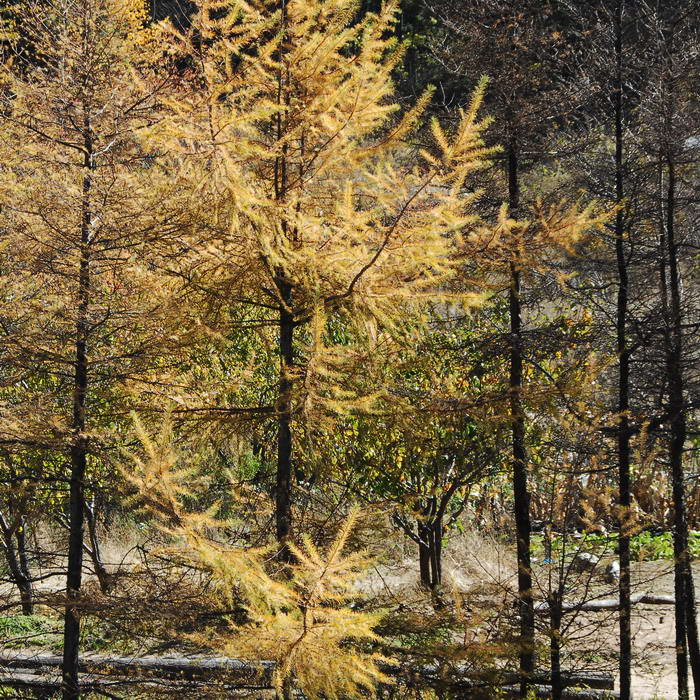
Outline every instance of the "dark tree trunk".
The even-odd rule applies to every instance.
[[[426,588],[430,588],[431,580],[431,565],[430,552],[425,527],[421,521],[418,521],[417,526],[418,537],[420,582]]]
[[[521,273],[516,263],[511,263],[510,270],[511,275],[509,294],[510,328],[510,399],[512,443],[514,506],[516,527],[520,629],[520,658],[521,692],[524,698],[528,691],[535,664],[535,627],[530,546],[530,509],[525,441],[525,427],[521,396],[523,381],[521,282]],[[516,217],[519,202],[518,167],[517,145],[512,141],[508,150],[508,180],[511,215]]]
[[[88,529],[88,534],[90,542],[90,547],[84,547],[90,557],[102,592],[106,594],[110,593],[113,587],[114,581],[114,576],[107,571],[102,559],[96,521],[94,511],[92,505],[86,501],[85,506],[85,519]]]
[[[19,534],[19,528],[14,533],[12,524],[0,513],[0,526],[5,556],[12,579],[19,591],[22,610],[23,615],[31,615],[33,611],[33,587],[26,560],[26,548],[24,548],[24,536]]]
[[[278,559],[284,562],[291,562],[294,558],[288,546],[292,536],[292,462],[293,450],[291,424],[293,380],[292,382],[293,356],[294,315],[291,307],[293,287],[283,270],[277,270],[275,280],[280,302],[278,350],[280,357],[280,376],[279,380],[277,466],[275,493],[275,511],[276,535],[279,546]],[[288,143],[283,142],[281,156],[276,159],[274,168],[275,200],[283,203],[287,195],[287,161]],[[289,104],[289,93],[287,86],[288,77],[281,68],[278,74],[278,90],[277,101],[279,105]],[[280,27],[284,36],[288,19],[287,0],[280,0]],[[281,109],[276,118],[277,140],[282,143],[285,125],[283,113]],[[283,234],[289,236],[290,232],[287,220],[283,219],[281,223]],[[277,59],[281,57],[286,48],[283,38],[277,50]]]
[[[21,585],[18,585],[20,592],[24,614],[32,614],[34,596],[32,580],[27,553],[26,540],[26,522],[24,518],[20,518],[19,526],[15,534],[17,545],[17,551],[21,576]]]
[[[442,581],[442,518],[435,514],[436,508],[435,499],[431,499],[430,503],[423,511],[423,517],[417,520],[417,537],[419,552],[419,564],[421,585],[431,590],[436,589]]]
[[[685,587],[688,647],[690,664],[692,673],[695,699],[700,700],[700,640],[698,630],[696,611],[696,596],[691,563],[688,561],[685,572]],[[687,517],[686,519],[686,531],[687,529]]]
[[[630,543],[629,522],[631,501],[630,480],[630,442],[629,419],[630,377],[630,351],[627,339],[629,281],[624,240],[625,229],[624,214],[621,208],[624,197],[623,125],[622,26],[622,0],[618,0],[616,7],[615,24],[615,47],[616,65],[615,88],[615,176],[617,213],[615,223],[615,241],[618,282],[616,328],[619,378],[617,408],[619,417],[617,437],[619,532],[618,538],[620,571],[619,584],[620,609],[619,616],[619,642],[620,650],[619,663],[621,700],[631,700],[631,612]]]
[[[431,573],[433,588],[442,584],[442,533],[443,527],[441,518],[436,518],[431,528],[432,543],[431,562]]]
[[[562,598],[560,589],[556,589],[551,592],[549,599],[550,619],[550,659],[552,690],[552,700],[561,700],[562,696],[563,686],[561,668],[561,625],[562,619],[561,598]]]
[[[674,512],[674,576],[676,655],[678,694],[679,700],[688,699],[688,664],[686,611],[687,607],[686,594],[685,561],[687,557],[687,527],[685,515],[685,490],[683,478],[683,452],[686,436],[685,420],[683,415],[682,396],[679,392],[678,371],[678,357],[671,329],[667,328],[668,339],[667,344],[667,369],[669,384],[669,402],[670,424],[669,458],[671,471]],[[672,232],[667,229],[666,238],[670,237]],[[667,200],[667,206],[671,208],[671,202]],[[667,242],[667,250],[671,247]]]
[[[76,325],[72,428],[73,442],[70,453],[69,540],[64,628],[62,700],[79,700],[80,693],[78,672],[80,627],[80,617],[78,602],[81,587],[84,538],[84,482],[87,463],[88,441],[86,433],[86,402],[88,386],[88,361],[87,352],[90,279],[90,233],[92,218],[90,202],[93,164],[91,129],[89,122],[85,126],[85,156],[84,165],[86,173],[83,179],[83,193],[80,257],[77,296],[78,296]]]
[[[294,323],[292,314],[286,307],[280,311],[279,346],[280,366],[278,421],[278,454],[276,484],[276,535],[280,547],[279,560],[289,562],[292,558],[291,553],[287,546],[292,530],[292,496],[292,443],[291,420],[292,384],[291,373],[293,365],[293,337]],[[291,300],[291,286],[281,279],[278,283],[280,295],[286,306]]]
[[[670,156],[667,161],[668,179],[666,191],[666,219],[665,236],[661,236],[666,249],[662,253],[662,291],[665,301],[667,374],[669,398],[669,416],[670,430],[669,451],[674,507],[674,575],[676,642],[676,657],[678,680],[678,697],[683,700],[688,697],[688,656],[690,655],[695,685],[695,696],[700,697],[698,633],[695,611],[695,592],[688,543],[688,530],[685,497],[685,480],[683,459],[687,433],[684,395],[682,309],[680,277],[675,229],[676,185],[675,162]]]

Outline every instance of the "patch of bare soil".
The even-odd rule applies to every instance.
[[[633,610],[633,693],[636,700],[664,700],[677,698],[676,682],[674,613],[672,605],[634,605]],[[472,534],[453,539],[445,553],[445,577],[447,585],[465,592],[476,586],[490,585],[514,593],[516,588],[515,563],[510,547],[497,540]],[[566,633],[567,650],[577,652],[568,656],[567,664],[574,670],[591,670],[615,673],[619,655],[617,613],[611,611],[578,613]],[[411,547],[398,553],[392,564],[378,567],[360,585],[366,593],[387,594],[406,599],[409,591],[417,595],[417,564]],[[666,561],[634,563],[632,573],[634,592],[673,596],[673,563]],[[616,598],[616,585],[604,580],[605,565],[613,558],[608,554],[592,574],[581,574],[577,583],[578,594],[571,593],[572,597],[582,596],[586,599]],[[546,592],[547,567],[540,562],[535,565],[537,596],[544,599]],[[541,638],[546,635],[547,619],[539,619]],[[700,563],[694,567],[696,581],[700,581]]]
[[[672,606],[637,606],[633,614],[634,645],[633,692],[636,699],[671,699],[677,697],[676,675],[674,610]],[[633,580],[639,589],[648,590],[660,594],[673,594],[673,571],[671,562],[644,562],[634,565]],[[694,566],[695,581],[700,574],[700,563]]]
[[[649,605],[637,604],[632,607],[633,665],[632,689],[635,700],[669,700],[677,698],[674,609],[672,605]],[[585,669],[616,672],[619,658],[619,646],[617,612],[612,611],[579,613],[569,632],[571,646],[588,650]],[[673,596],[673,563],[666,561],[634,563],[632,567],[633,593],[644,593]],[[617,599],[616,585],[605,581],[603,574],[608,557],[601,562],[599,570],[595,571],[586,587],[585,599]],[[700,575],[700,563],[693,567],[696,581]],[[615,688],[619,690],[619,678],[616,674]]]

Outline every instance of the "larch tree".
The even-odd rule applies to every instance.
[[[79,698],[78,668],[86,493],[109,469],[121,440],[120,423],[131,392],[143,390],[151,376],[164,371],[174,354],[163,360],[160,351],[175,346],[170,297],[153,261],[157,242],[176,232],[182,213],[172,184],[139,143],[138,133],[157,119],[158,93],[169,83],[169,72],[157,64],[162,53],[145,24],[146,8],[140,0],[60,0],[54,3],[23,1],[20,32],[23,41],[2,68],[2,192],[3,268],[12,272],[2,278],[2,359],[7,372],[26,376],[22,392],[4,393],[2,439],[6,445],[37,450],[62,458],[68,484],[68,543],[63,658],[63,698]],[[30,46],[29,56],[21,47]]]
[[[313,700],[365,697],[376,692],[378,685],[392,682],[379,666],[390,661],[365,645],[381,641],[374,630],[382,616],[376,612],[353,609],[347,604],[356,592],[352,586],[370,562],[362,552],[346,551],[349,537],[360,513],[354,508],[326,549],[320,551],[307,535],[299,545],[289,543],[296,562],[289,567],[290,576],[271,577],[266,564],[271,547],[254,547],[230,537],[230,521],[217,515],[219,503],[203,512],[192,509],[192,481],[206,481],[207,476],[187,461],[188,455],[175,449],[170,418],[166,418],[157,435],[151,438],[137,419],[136,430],[142,449],[131,454],[130,464],[124,469],[124,477],[135,489],[131,501],[141,509],[158,529],[168,536],[170,544],[160,555],[172,554],[181,564],[189,564],[210,577],[209,591],[202,597],[222,600],[226,614],[209,617],[213,625],[200,617],[200,627],[186,636],[201,647],[235,658],[275,660],[273,680],[277,698],[292,698],[297,689]],[[238,608],[244,615],[230,615],[231,608]]]
[[[445,101],[461,103],[466,89],[484,69],[485,55],[492,83],[484,110],[496,119],[490,138],[502,146],[501,171],[490,183],[485,202],[496,208],[505,200],[514,219],[529,217],[530,200],[523,186],[529,172],[540,163],[555,160],[557,130],[574,112],[579,102],[578,85],[561,80],[569,49],[558,18],[559,4],[551,2],[500,0],[469,0],[465,2],[433,0],[428,4],[438,20],[431,42],[432,53],[445,69]],[[535,664],[535,619],[533,606],[529,503],[531,491],[526,440],[525,371],[529,328],[526,320],[528,291],[523,285],[530,261],[520,256],[528,245],[523,240],[514,242],[507,260],[507,293],[509,305],[509,388],[510,394],[512,483],[516,528],[521,634],[521,691],[524,695]]]
[[[618,541],[620,564],[620,611],[619,624],[621,689],[623,698],[631,698],[631,587],[630,564],[630,536],[628,520],[631,503],[630,470],[631,457],[629,423],[630,399],[630,364],[631,354],[627,331],[629,297],[630,293],[627,254],[625,242],[626,235],[625,216],[622,207],[625,194],[624,145],[625,110],[624,87],[624,56],[625,36],[623,24],[623,1],[618,0],[614,10],[614,42],[615,70],[613,82],[615,153],[615,200],[618,208],[615,219],[615,251],[618,274],[618,285],[616,323],[617,349],[619,369],[618,374],[618,404],[619,422],[617,433],[619,525],[620,529]]]
[[[628,57],[630,44],[635,40],[634,33],[636,21],[635,10],[622,0],[601,3],[578,17],[583,33],[593,26],[592,39],[583,45],[580,56],[582,83],[590,86],[594,103],[601,103],[593,112],[596,130],[601,122],[613,145],[602,144],[602,157],[612,161],[612,167],[604,169],[607,180],[600,189],[588,183],[598,196],[605,196],[616,208],[614,220],[608,226],[614,260],[604,260],[606,279],[614,275],[616,288],[615,298],[610,303],[614,326],[607,331],[614,333],[614,341],[610,343],[610,350],[617,356],[617,375],[611,407],[617,469],[618,540],[620,568],[619,587],[620,605],[619,628],[620,662],[619,661],[621,698],[631,698],[631,667],[632,661],[630,547],[631,524],[628,520],[631,502],[632,432],[634,401],[631,364],[638,344],[629,330],[636,310],[633,267],[637,261],[631,253],[638,244],[633,238],[637,223],[635,203],[628,196],[634,185],[632,174],[635,166],[634,152],[630,145],[630,129],[632,121],[634,93],[629,84],[636,84],[635,66]]]
[[[665,387],[659,387],[656,380],[666,381],[666,372],[659,372],[659,321],[662,292],[650,294],[649,280],[659,277],[659,202],[665,198],[658,190],[659,143],[672,135],[658,137],[664,131],[658,115],[668,106],[667,93],[660,94],[656,86],[666,79],[661,78],[664,28],[655,25],[647,18],[654,16],[653,3],[602,0],[594,5],[579,9],[573,18],[585,40],[581,41],[580,66],[581,82],[589,86],[590,104],[578,135],[589,143],[585,156],[578,160],[577,181],[592,195],[614,204],[617,211],[586,260],[578,263],[578,279],[572,281],[572,289],[596,312],[599,350],[616,355],[616,367],[610,378],[609,416],[601,425],[604,433],[614,438],[614,457],[617,475],[617,517],[620,570],[619,663],[621,698],[631,698],[632,667],[631,538],[640,525],[635,509],[635,500],[645,488],[636,484],[632,476],[641,472],[633,462],[646,452],[638,442],[641,435],[652,443],[659,438],[659,427],[669,419],[664,401]],[[676,648],[679,657],[686,657],[685,615],[677,616],[680,625]],[[693,129],[686,114],[684,129]],[[686,660],[678,661],[678,667],[686,669]],[[686,685],[681,672],[679,686]]]
[[[673,526],[676,658],[679,698],[688,698],[688,664],[692,671],[695,698],[700,697],[700,646],[698,639],[695,586],[691,564],[687,515],[687,489],[688,437],[696,425],[695,404],[697,385],[695,362],[697,355],[696,324],[698,309],[697,275],[695,269],[697,213],[697,187],[691,174],[697,170],[698,158],[697,138],[700,107],[693,85],[700,68],[700,28],[697,21],[698,2],[687,0],[672,7],[655,2],[645,2],[640,6],[645,30],[649,37],[645,55],[649,78],[640,102],[643,136],[648,160],[656,174],[651,190],[656,206],[650,228],[657,232],[658,247],[654,262],[657,266],[659,279],[658,296],[661,354],[665,371],[659,393],[664,398],[660,435],[668,457],[673,505]]]
[[[480,137],[486,124],[476,116],[486,86],[481,84],[452,134],[447,135],[435,121],[432,127],[433,144],[427,149],[411,149],[405,142],[431,96],[429,91],[402,117],[394,101],[391,74],[402,54],[390,35],[396,9],[393,3],[353,24],[354,3],[346,0],[296,0],[287,4],[199,2],[189,34],[169,29],[171,51],[186,65],[190,89],[182,88],[169,102],[171,116],[152,133],[156,144],[167,140],[180,155],[180,173],[196,197],[206,201],[211,216],[193,231],[188,254],[180,257],[173,272],[185,281],[185,292],[203,308],[202,323],[224,337],[243,331],[263,335],[278,354],[277,387],[269,406],[240,405],[249,366],[230,378],[232,389],[216,408],[228,414],[273,410],[277,422],[276,533],[284,560],[292,533],[292,494],[295,467],[292,426],[303,417],[319,419],[359,406],[362,398],[333,390],[329,378],[361,369],[354,364],[357,342],[367,348],[380,331],[406,338],[409,321],[420,321],[426,301],[454,296],[473,303],[475,289],[457,294],[444,291],[463,259],[481,255],[494,233],[478,223],[472,207],[479,193],[464,186],[487,154]],[[328,326],[344,327],[352,343],[334,344]],[[201,399],[179,396],[185,410],[204,410]]]

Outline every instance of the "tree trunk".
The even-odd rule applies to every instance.
[[[693,573],[689,555],[686,568],[685,577],[686,619],[689,655],[694,687],[694,696],[696,700],[700,700],[700,641],[698,631],[696,608],[696,598]],[[686,532],[687,530],[687,518],[686,520]]]
[[[33,613],[33,602],[34,596],[32,580],[27,554],[26,539],[26,523],[24,518],[20,518],[19,526],[16,531],[15,536],[17,544],[17,549],[19,564],[21,575],[21,584],[19,586],[23,609],[23,613],[28,615]]]
[[[688,697],[688,652],[691,659],[696,697],[700,697],[700,654],[695,609],[695,594],[688,543],[688,531],[685,498],[685,480],[683,459],[687,433],[684,395],[682,309],[677,244],[675,238],[676,185],[675,164],[672,157],[667,157],[668,179],[666,193],[666,225],[665,238],[666,250],[662,255],[668,267],[668,276],[664,278],[667,303],[665,307],[666,315],[666,340],[670,430],[669,452],[674,506],[674,577],[676,628],[676,655],[678,678],[678,697],[684,699]]]
[[[431,527],[431,542],[432,546],[431,559],[431,571],[432,587],[434,588],[442,584],[442,519],[437,517]]]
[[[696,700],[700,700],[700,644],[697,621],[696,610],[696,598],[693,574],[690,561],[688,561],[685,573],[686,620],[689,653],[694,689],[694,696]]]
[[[441,559],[442,549],[441,545],[442,533],[442,518],[433,516],[435,508],[434,499],[430,505],[423,510],[421,518],[417,519],[417,539],[419,554],[419,568],[421,585],[430,590],[434,590],[442,583],[442,563]]]
[[[435,589],[441,583],[441,569],[435,537],[436,534],[432,526],[428,528],[429,545],[430,571],[430,585],[431,589]]]
[[[563,687],[561,667],[561,624],[562,620],[561,597],[561,591],[560,588],[551,592],[549,601],[550,617],[550,658],[552,693],[552,700],[561,700],[562,696]]]
[[[420,584],[426,588],[431,588],[431,561],[429,539],[427,529],[422,521],[418,519],[417,525],[419,556]]]
[[[521,326],[522,319],[521,296],[521,274],[516,264],[512,262],[510,268],[511,276],[509,294],[510,328],[510,402],[512,437],[514,508],[515,513],[517,545],[518,585],[520,621],[520,660],[521,690],[523,697],[527,695],[535,664],[535,621],[532,590],[532,578],[530,546],[530,498],[528,489],[525,441],[525,428],[522,404],[523,364]],[[508,180],[511,215],[516,216],[519,201],[517,145],[512,141],[508,150]]]
[[[113,587],[114,581],[114,576],[108,572],[102,560],[100,547],[93,507],[86,500],[85,507],[85,518],[88,529],[88,534],[90,541],[90,547],[85,549],[90,557],[102,592],[106,594],[110,593]]]
[[[72,420],[73,442],[70,452],[69,542],[66,591],[66,602],[64,618],[63,677],[62,700],[79,700],[80,691],[78,673],[80,626],[80,617],[78,602],[81,587],[84,538],[84,482],[87,463],[88,439],[86,433],[86,402],[88,386],[88,362],[87,351],[90,278],[90,235],[92,220],[90,201],[93,163],[91,131],[90,123],[85,121],[85,148],[84,167],[86,171],[83,180],[81,237],[75,346],[75,365]]]
[[[278,348],[280,357],[280,376],[279,381],[277,467],[275,495],[276,536],[279,545],[278,560],[290,563],[294,558],[288,545],[292,535],[292,442],[291,421],[293,381],[292,383],[294,316],[291,306],[293,287],[282,269],[276,271],[275,282],[280,299]],[[275,198],[277,202],[284,202],[287,194],[287,161],[288,143],[283,140],[285,125],[282,109],[276,116],[277,140],[282,143],[282,153],[276,159],[274,168]],[[288,76],[281,67],[278,73],[278,90],[277,101],[279,105],[289,104],[289,93],[286,83]],[[287,0],[280,0],[280,19],[282,34],[284,38],[288,19]],[[284,217],[281,223],[283,235],[290,236],[288,221]],[[281,59],[286,47],[282,38],[279,45],[277,58]]]
[[[31,615],[33,611],[33,591],[31,578],[28,573],[28,568],[26,564],[26,549],[24,555],[26,565],[22,566],[22,555],[20,551],[20,540],[14,536],[19,534],[19,529],[14,533],[12,524],[0,513],[0,528],[2,532],[3,549],[12,579],[19,591],[22,610],[23,615]]]
[[[280,546],[279,557],[280,561],[291,562],[292,556],[287,544],[291,536],[292,524],[291,499],[292,479],[292,443],[291,420],[292,385],[291,372],[293,365],[293,334],[294,326],[292,313],[284,307],[280,312],[279,344],[280,366],[278,419],[278,454],[275,497],[276,497],[276,536]],[[283,280],[278,280],[278,286],[281,297],[285,305],[291,301],[291,286]]]
[[[619,377],[617,409],[619,418],[617,435],[619,556],[620,569],[619,586],[620,609],[619,616],[619,648],[620,700],[631,700],[631,614],[630,539],[629,522],[631,501],[630,480],[630,442],[629,419],[630,375],[630,351],[627,340],[629,285],[626,254],[624,243],[625,225],[623,212],[621,208],[624,197],[623,129],[622,22],[622,0],[618,0],[616,5],[615,30],[616,79],[615,86],[615,177],[617,210],[615,224],[615,240],[618,283],[616,329]]]

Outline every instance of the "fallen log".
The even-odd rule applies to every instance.
[[[0,674],[0,687],[28,690],[33,693],[33,697],[52,699],[61,686],[60,678],[39,676],[31,673],[17,673],[10,676]],[[93,679],[80,683],[83,691],[95,690],[105,697],[122,699],[128,697],[116,694],[124,691],[126,686],[154,686],[156,681],[145,679],[136,680],[132,679]],[[601,689],[565,688],[561,696],[567,700],[612,700],[619,697],[619,693],[613,690]],[[261,695],[260,690],[268,690],[271,698],[273,689],[242,689],[237,686],[216,685],[217,692],[229,692],[236,697],[247,697],[239,694],[241,690],[253,692],[256,699],[267,697],[267,693]],[[195,683],[169,681],[167,685],[157,683],[162,687],[167,687],[169,692],[187,693],[203,687]],[[482,688],[480,689],[471,689],[461,696],[473,700],[493,700],[494,688]],[[498,690],[498,697],[507,698],[521,698],[520,686],[507,686]],[[539,698],[551,698],[551,690],[549,686],[538,685],[533,688],[535,696]]]
[[[565,688],[562,692],[562,698],[569,700],[595,700],[619,698],[619,692],[605,689]],[[552,692],[551,687],[542,685],[533,687],[536,698],[551,698]],[[504,697],[521,698],[520,686],[511,686],[504,689]]]
[[[242,688],[237,685],[228,685],[221,683],[206,683],[195,681],[166,680],[151,678],[124,678],[83,678],[80,683],[82,693],[95,692],[100,696],[120,700],[126,700],[132,696],[135,691],[141,692],[146,689],[161,689],[167,693],[167,697],[210,697],[207,691],[215,692],[218,698],[222,692],[227,693],[226,697],[253,698],[257,700],[274,696],[273,688]],[[31,697],[41,700],[53,700],[62,687],[61,677],[55,674],[47,676],[33,673],[26,669],[8,675],[0,673],[0,689],[12,688],[21,691],[30,691]]]
[[[249,662],[221,657],[164,657],[156,656],[128,657],[85,654],[79,660],[79,671],[84,674],[101,675],[114,675],[139,673],[147,677],[189,680],[206,680],[214,678],[233,679],[245,685],[241,687],[271,687],[274,662],[269,661]],[[60,668],[63,658],[56,655],[24,652],[18,651],[0,651],[0,666],[18,669],[51,669]]]
[[[609,598],[611,599],[586,600],[575,602],[562,603],[562,612],[583,611],[596,611],[619,610],[620,605],[619,598]],[[630,604],[669,605],[675,605],[675,600],[674,596],[668,595],[662,595],[647,593],[639,593],[631,596]],[[549,604],[546,600],[535,603],[535,612],[541,614],[549,614]]]
[[[85,689],[110,687],[116,690],[128,686],[157,684],[166,685],[171,689],[190,690],[203,687],[210,683],[236,691],[264,691],[273,689],[274,661],[249,662],[221,657],[164,657],[158,656],[128,657],[86,654],[80,660],[79,669],[83,677],[82,685]],[[495,689],[502,690],[510,697],[517,687],[518,675],[512,672],[480,673],[457,667],[445,669],[432,664],[408,669],[391,666],[382,669],[387,673],[396,677],[399,683],[462,692],[466,698],[492,698]],[[0,685],[56,691],[61,685],[58,671],[63,659],[57,655],[27,652],[22,650],[4,650],[0,655]],[[614,688],[613,675],[603,673],[565,673],[562,677],[563,686],[571,693],[575,687],[578,694],[563,696],[573,698],[592,698],[615,697],[607,692]],[[541,689],[551,685],[551,680],[545,672],[537,672],[532,680]],[[579,694],[579,687],[592,690],[593,694]]]
[[[599,672],[570,672],[564,671],[561,675],[561,681],[564,688],[576,687],[601,690],[614,690],[614,677],[611,673]],[[510,685],[519,683],[519,674],[515,672],[501,672],[496,676],[492,673],[477,673],[473,672],[467,675],[472,684],[479,682],[492,685]],[[531,680],[536,685],[551,685],[551,677],[547,671],[533,673]]]

